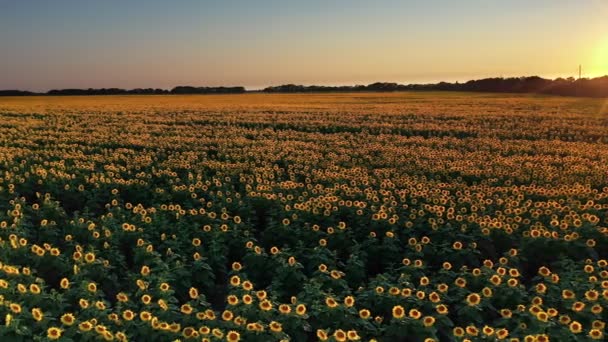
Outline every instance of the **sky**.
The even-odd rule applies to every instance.
[[[341,84],[366,84],[378,81],[405,83],[450,82],[487,77],[537,75],[550,78],[577,76],[579,63],[583,68],[583,76],[592,77],[608,74],[608,0],[434,0],[418,1],[396,0],[216,0],[0,0],[0,89],[17,89],[37,91],[62,88],[116,87],[125,88],[171,88],[178,85],[211,86],[243,85],[250,89],[287,83],[336,85]]]

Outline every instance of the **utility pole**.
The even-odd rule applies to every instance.
[[[582,65],[579,64],[579,75],[578,79],[580,80],[582,77]]]

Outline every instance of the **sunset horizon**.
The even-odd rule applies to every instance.
[[[421,77],[408,80],[402,80],[398,78],[377,79],[346,81],[308,82],[299,82],[286,80],[285,82],[257,84],[251,85],[240,83],[230,83],[226,84],[218,83],[206,83],[203,81],[187,83],[170,84],[162,87],[151,85],[145,85],[134,87],[121,87],[111,83],[106,86],[95,87],[86,85],[69,87],[55,87],[40,89],[21,89],[8,87],[0,88],[0,91],[13,90],[37,93],[45,93],[52,90],[71,89],[100,89],[117,88],[129,90],[138,89],[158,89],[169,90],[176,87],[182,86],[205,87],[231,87],[242,86],[248,91],[260,91],[270,87],[290,84],[306,86],[326,86],[330,87],[341,86],[348,86],[367,85],[375,83],[394,83],[404,85],[416,85],[435,84],[443,82],[452,83],[464,83],[471,81],[494,78],[514,78],[539,77],[550,80],[571,78],[576,80],[578,77],[577,70],[571,74],[549,75],[540,75],[536,74],[524,75],[515,74],[511,75],[500,74],[494,75],[491,74],[483,75],[477,78],[469,77],[445,77],[429,78]],[[604,74],[582,75],[581,79],[592,79],[606,77],[608,73]]]
[[[70,0],[61,0],[50,3],[30,0],[0,3],[0,40],[4,52],[0,67],[0,89],[15,89],[39,92],[67,88],[169,88],[179,85],[208,86],[243,86],[251,90],[283,84],[330,85],[368,84],[373,82],[422,83],[465,81],[490,77],[540,76],[545,78],[578,77],[578,66],[583,65],[583,77],[593,78],[608,75],[608,25],[603,19],[608,16],[608,4],[598,0],[588,0],[580,2],[543,0],[532,3],[521,1],[508,2],[469,0],[457,3],[438,0],[426,2],[384,0],[373,4],[362,1],[346,2],[341,1],[298,4],[270,0],[257,2],[254,7],[237,0],[218,3],[187,0],[166,3],[161,1],[84,3]]]

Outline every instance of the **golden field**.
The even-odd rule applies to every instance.
[[[405,93],[56,97],[0,98],[0,319],[0,341],[93,341],[100,340],[137,341],[356,341],[581,341],[605,339],[608,297],[608,108],[606,100],[524,95],[413,92]]]

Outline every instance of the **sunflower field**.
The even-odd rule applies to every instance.
[[[43,97],[0,98],[0,341],[421,341],[604,341],[608,311],[608,109],[603,100],[511,95],[411,92],[387,94],[320,94],[280,95]]]

